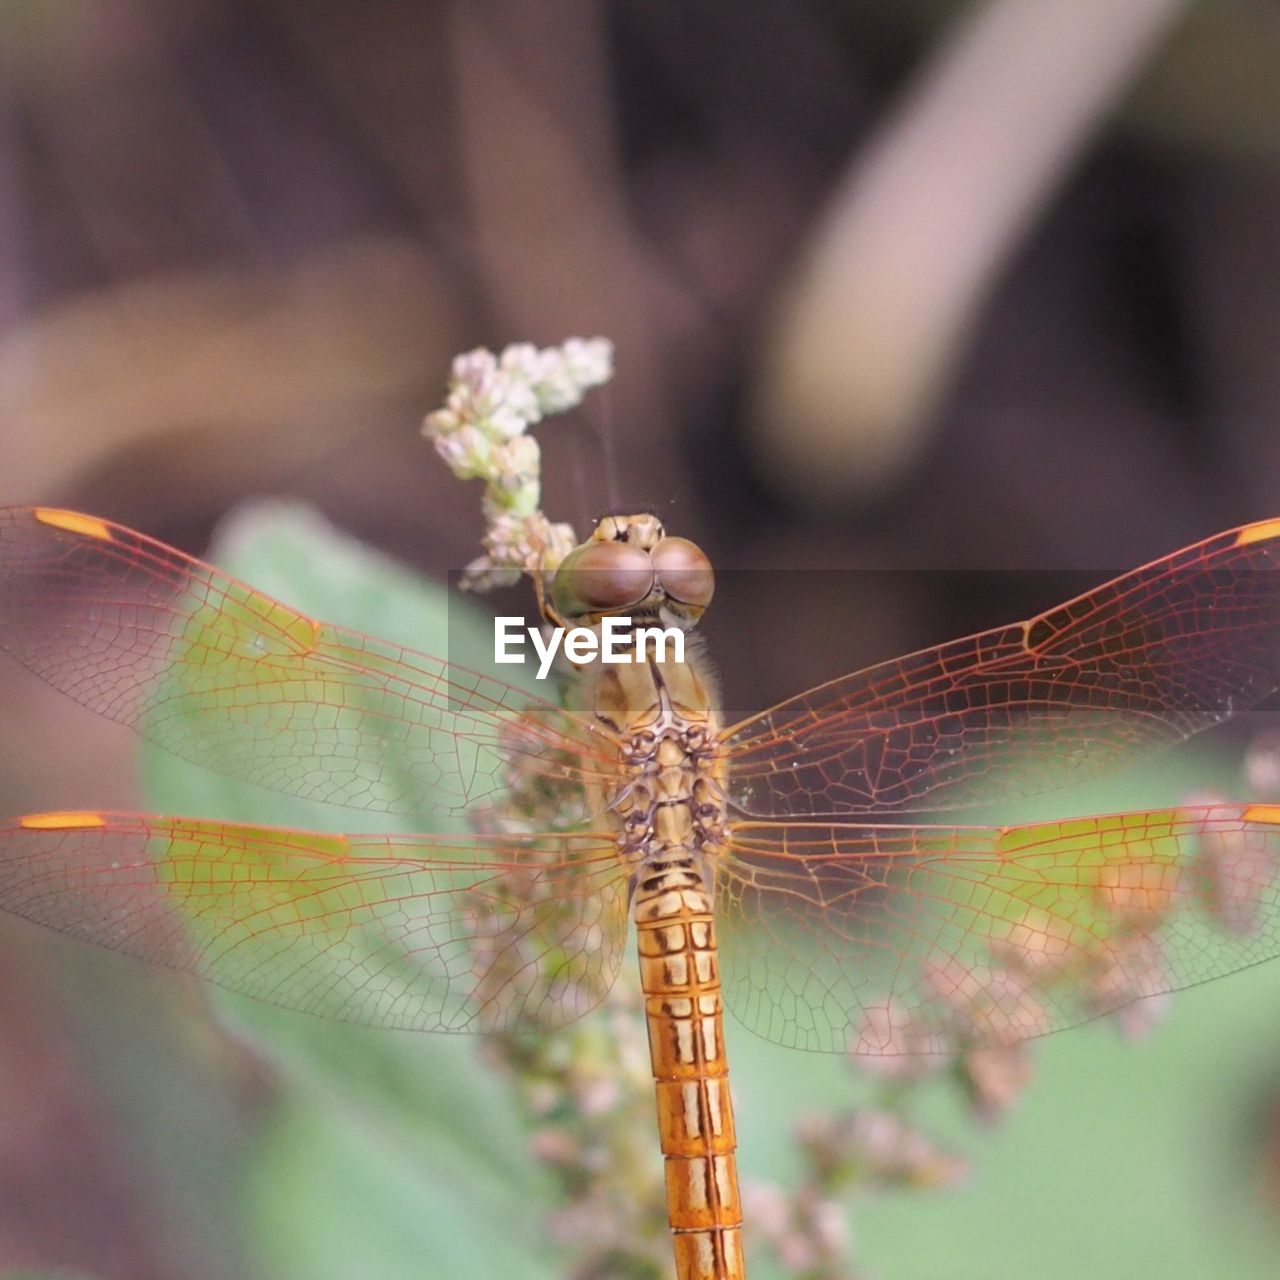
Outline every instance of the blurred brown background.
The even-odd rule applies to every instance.
[[[0,501],[79,506],[199,552],[228,508],[253,494],[293,494],[372,542],[436,574],[470,559],[480,527],[475,492],[448,477],[416,432],[458,350],[601,333],[617,344],[618,379],[571,422],[546,427],[549,513],[583,524],[610,504],[652,508],[731,568],[1120,569],[1231,524],[1280,513],[1280,10],[1269,0],[1061,0],[1037,4],[891,0],[455,2],[288,0],[12,0],[0,10]],[[157,1228],[164,1154],[121,1150],[119,1126],[65,1044],[76,1009],[53,1015],[28,931],[3,931],[3,1023],[27,1029],[0,1042],[0,1264],[59,1262],[128,1277],[236,1275],[214,1240]],[[730,697],[758,701],[982,620],[982,603],[925,601],[887,575],[880,600],[840,615],[824,597],[740,606],[711,625]],[[0,799],[6,812],[128,797],[130,764],[78,716],[9,669],[0,673]],[[226,1093],[228,1144],[262,1080],[226,1045],[238,1085]],[[207,1045],[184,1044],[174,1070],[228,1076]],[[145,989],[162,1020],[186,999],[159,982]],[[201,1200],[188,1168],[168,1197]]]

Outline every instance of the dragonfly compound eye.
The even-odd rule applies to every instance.
[[[660,584],[670,598],[680,603],[701,609],[710,604],[714,591],[714,573],[709,558],[697,545],[687,539],[679,537],[665,537],[659,541],[650,554]]]
[[[557,569],[551,587],[552,602],[559,614],[569,618],[622,611],[639,603],[652,593],[656,570],[648,552],[626,543],[591,541],[573,550]]]

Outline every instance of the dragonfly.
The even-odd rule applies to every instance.
[[[698,649],[579,669],[567,700],[520,689],[488,674],[313,618],[165,544],[95,516],[36,506],[0,511],[0,648],[60,692],[183,759],[267,789],[375,813],[438,813],[477,821],[461,833],[348,835],[142,813],[71,811],[26,815],[0,829],[0,909],[80,939],[172,967],[279,1006],[369,1025],[429,1031],[537,1031],[583,1017],[609,993],[634,924],[677,1276],[684,1280],[739,1280],[746,1275],[723,1011],[762,1036],[795,1048],[876,1055],[1010,1045],[1267,959],[1279,952],[1280,805],[1225,802],[1012,825],[963,824],[948,813],[1099,777],[1259,705],[1280,683],[1280,518],[1247,524],[1145,565],[1041,614],[844,675],[728,725]],[[612,617],[692,629],[713,601],[715,572],[705,552],[646,514],[606,517],[557,570],[536,580],[546,622],[597,628]],[[544,823],[478,821],[495,808]]]

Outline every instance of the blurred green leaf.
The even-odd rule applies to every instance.
[[[492,650],[492,625],[466,599],[380,556],[329,526],[318,514],[296,505],[261,503],[242,509],[224,524],[210,556],[221,568],[258,590],[310,615],[473,668],[487,668]],[[432,817],[428,826],[423,823],[433,798],[425,793],[419,815],[394,815],[326,805],[234,781],[150,747],[143,752],[143,780],[147,794],[163,801],[172,796],[185,803],[189,814],[233,820],[348,831],[468,830],[465,819]],[[518,684],[528,668],[503,669],[506,682]],[[186,635],[189,645],[199,643],[201,632],[194,623]],[[388,771],[396,768],[393,745],[388,744]],[[180,713],[198,717],[199,708],[187,706]]]
[[[378,1274],[379,1280],[435,1274],[541,1276],[532,1259],[549,1252],[539,1228],[551,1206],[552,1188],[526,1151],[526,1138],[509,1091],[479,1060],[474,1039],[381,1032],[345,1026],[222,995],[219,1001],[279,1068],[292,1087],[247,1175],[246,1216],[266,1275],[312,1277]],[[244,510],[225,527],[209,558],[245,582],[309,614],[428,652],[465,654],[471,666],[490,644],[490,625],[463,601],[341,535],[310,510],[266,503]],[[335,830],[412,830],[414,820],[306,802],[221,777],[147,747],[143,767],[148,803],[163,812]],[[458,821],[433,823],[433,829],[466,829]]]
[[[455,1146],[444,1150],[407,1143],[383,1128],[371,1128],[355,1108],[343,1117],[327,1107],[294,1101],[286,1108],[256,1164],[249,1186],[250,1218],[266,1273],[278,1280],[348,1280],[354,1276],[376,1275],[381,1280],[420,1280],[424,1276],[520,1276],[535,1280],[561,1275],[559,1267],[538,1261],[544,1252],[537,1202],[525,1203],[473,1179]]]
[[[853,1255],[867,1272],[891,1280],[1061,1280],[1117,1280],[1158,1275],[1164,1280],[1271,1280],[1280,1257],[1280,1219],[1264,1174],[1272,1111],[1280,1100],[1280,967],[1269,963],[1172,996],[1169,1016],[1140,1042],[1126,1041],[1107,1019],[1033,1042],[1035,1076],[1015,1111],[996,1127],[978,1127],[953,1089],[940,1081],[912,1115],[921,1126],[949,1142],[972,1163],[971,1177],[959,1190],[887,1192],[852,1204]],[[788,1181],[798,1172],[788,1132],[800,1114],[841,1110],[876,1097],[873,1083],[833,1056],[781,1049],[729,1025],[726,1035],[733,1069],[743,1180]],[[1150,766],[1084,787],[1018,802],[1014,821],[1035,821],[1068,814],[1160,807],[1212,787],[1229,794],[1238,771],[1228,754],[1202,749],[1177,751]],[[785,1275],[753,1257],[752,1280]]]

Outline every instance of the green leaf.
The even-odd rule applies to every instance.
[[[550,1252],[539,1226],[553,1203],[550,1183],[526,1151],[527,1141],[509,1090],[479,1059],[474,1038],[402,1034],[354,1028],[223,995],[218,1002],[280,1068],[287,1092],[247,1172],[245,1214],[265,1273],[277,1278],[376,1275],[381,1280],[439,1274],[552,1276],[533,1260]],[[491,645],[491,624],[457,597],[343,536],[307,509],[266,503],[239,513],[222,531],[209,558],[242,581],[308,614],[428,652],[448,653],[474,667]],[[462,821],[433,823],[320,805],[231,781],[147,746],[142,763],[148,804],[162,812],[329,830],[467,829]]]

